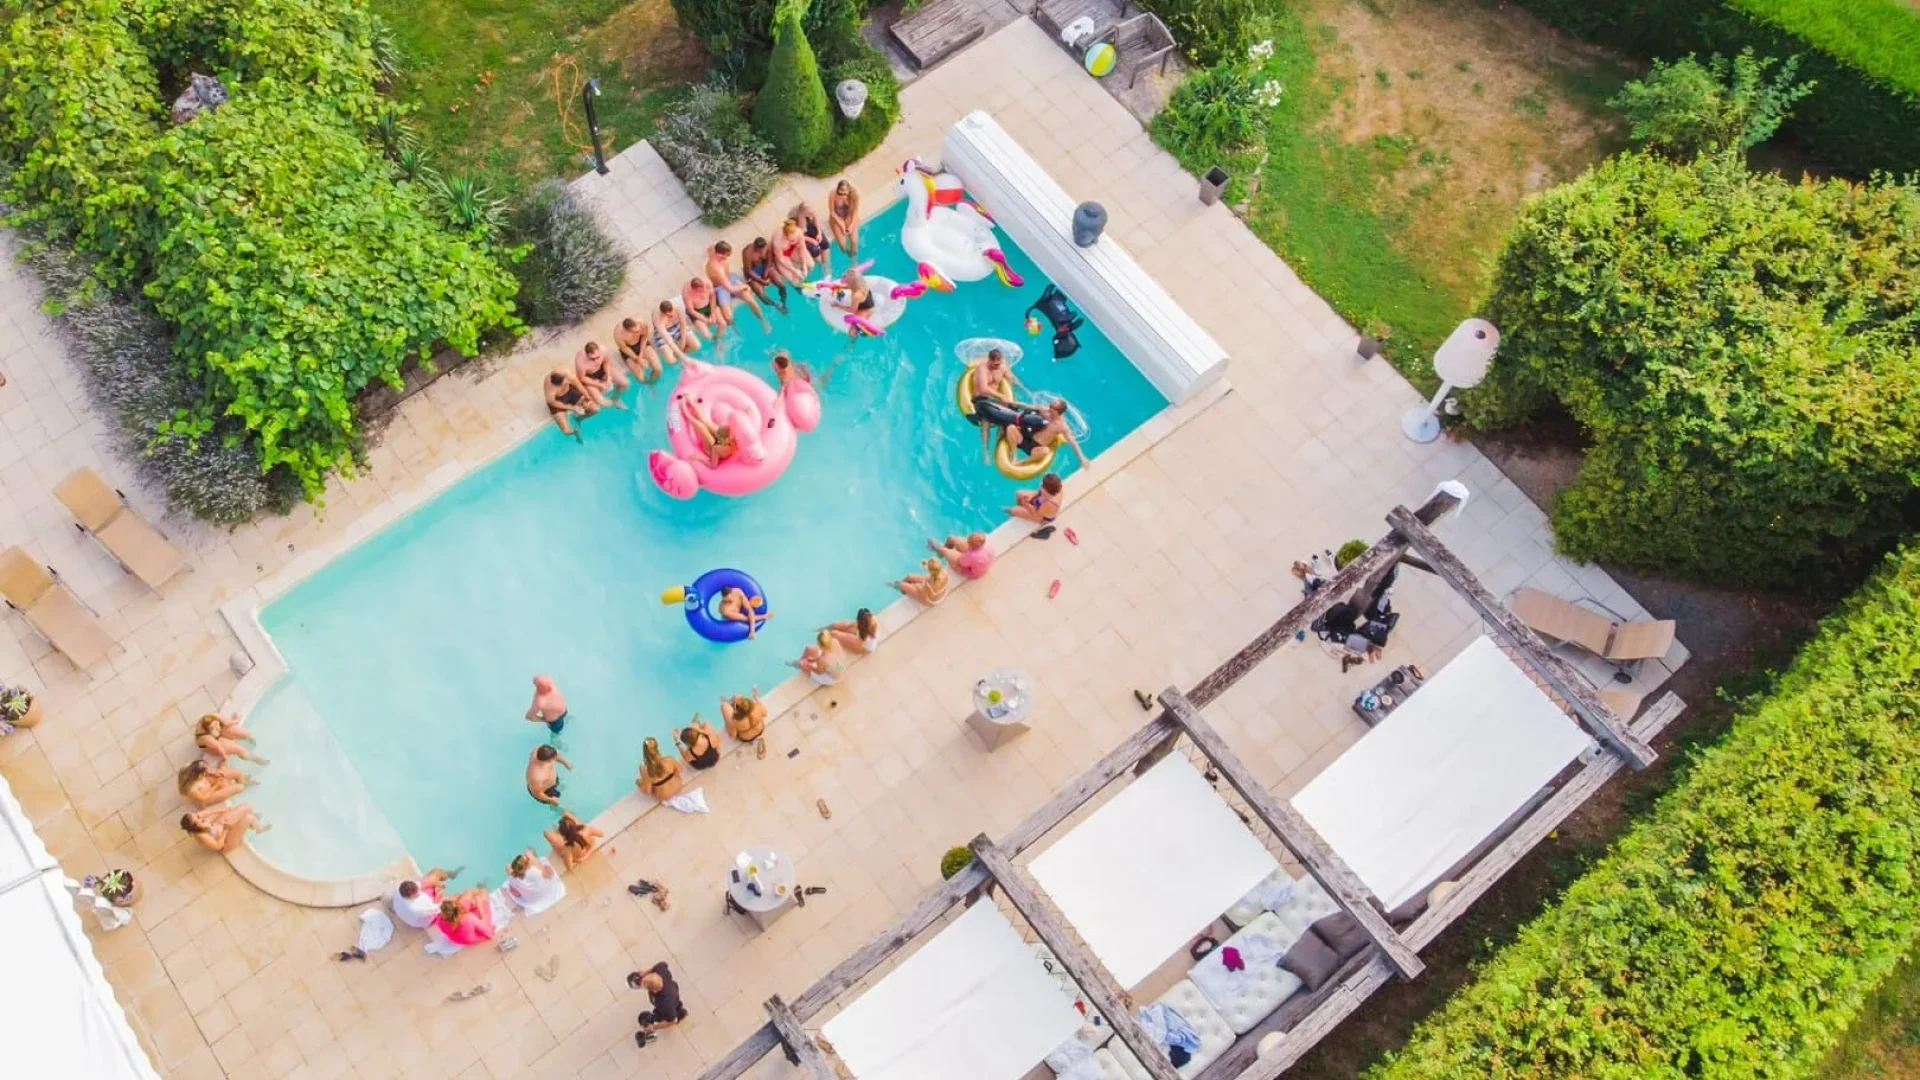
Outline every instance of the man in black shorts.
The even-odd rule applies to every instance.
[[[675,1026],[688,1017],[678,986],[665,962],[660,962],[644,972],[631,972],[627,978],[629,987],[648,992],[651,1008],[637,1016],[639,1030],[634,1038],[638,1047],[645,1047],[659,1031]]]

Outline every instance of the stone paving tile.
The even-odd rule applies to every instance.
[[[614,175],[580,182],[628,231],[635,262],[622,297],[587,325],[447,376],[403,404],[360,476],[332,483],[324,506],[228,530],[166,520],[195,567],[155,594],[138,586],[66,519],[50,488],[71,467],[91,464],[158,521],[158,500],[138,489],[43,315],[35,285],[6,257],[0,264],[0,538],[55,566],[117,638],[113,654],[89,671],[77,672],[13,614],[0,619],[0,672],[39,688],[50,715],[38,729],[0,741],[0,770],[69,874],[125,865],[147,889],[131,927],[93,936],[103,964],[156,1062],[167,1077],[691,1076],[763,1021],[766,996],[795,993],[902,911],[936,879],[939,852],[982,831],[999,835],[1143,720],[1128,690],[1193,683],[1295,600],[1290,560],[1353,536],[1378,537],[1391,504],[1420,502],[1440,479],[1463,477],[1476,497],[1442,532],[1498,592],[1527,580],[1562,595],[1590,595],[1633,616],[1641,609],[1603,573],[1553,555],[1544,516],[1470,445],[1446,441],[1418,448],[1399,437],[1396,417],[1419,396],[1385,365],[1355,359],[1356,334],[1224,208],[1199,205],[1194,184],[1119,105],[1028,22],[1020,19],[906,88],[903,123],[849,174],[877,208],[904,157],[938,158],[941,134],[965,111],[984,106],[1074,195],[1107,204],[1110,231],[1232,355],[1231,393],[1075,502],[1068,514],[1083,543],[1021,543],[985,581],[917,620],[839,687],[819,692],[771,727],[767,761],[744,755],[705,776],[711,816],[647,815],[569,878],[569,898],[551,913],[515,926],[521,949],[428,959],[410,932],[360,966],[326,959],[352,939],[350,913],[299,908],[267,897],[181,837],[169,773],[194,755],[188,723],[232,692],[234,640],[217,606],[506,449],[543,422],[538,374],[652,299],[672,294],[714,236],[642,147]],[[1346,674],[1311,646],[1282,653],[1209,707],[1209,715],[1274,790],[1291,793],[1363,732],[1345,704],[1373,672]],[[757,937],[722,917],[714,890],[732,853],[747,842],[774,842],[827,894]],[[1036,729],[989,755],[965,731],[967,673],[1015,658],[1037,675]],[[1436,668],[1480,631],[1465,605],[1425,575],[1407,574],[1395,599],[1405,614],[1392,653]],[[694,1019],[640,1052],[629,1037],[637,1002],[623,974],[663,958],[675,965]],[[766,232],[799,197],[823,198],[828,182],[794,178],[728,237]],[[620,888],[638,875],[665,878],[678,901],[662,914]],[[488,980],[493,992],[451,1005],[446,994]],[[554,955],[563,965],[551,983],[531,973]],[[1644,687],[1666,677],[1657,663],[1639,676]],[[817,797],[836,809],[829,823],[812,809]],[[755,1075],[793,1076],[778,1060]]]

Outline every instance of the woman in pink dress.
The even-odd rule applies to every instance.
[[[497,931],[491,898],[484,888],[475,887],[441,901],[439,915],[432,924],[448,942],[456,946],[464,947],[492,940]]]

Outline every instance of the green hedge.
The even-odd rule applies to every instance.
[[[755,131],[771,145],[775,161],[784,169],[800,169],[819,156],[833,135],[833,120],[816,57],[803,29],[797,9],[785,7],[775,28],[777,41],[768,66],[767,79],[754,100],[751,116]]]
[[[1920,594],[1920,546],[1896,555],[1822,630],[1765,698],[1748,704],[1720,743],[1698,756],[1681,782],[1553,907],[1529,925],[1367,1080],[1444,1080],[1502,1077],[1680,1080],[1693,1077],[1804,1078],[1857,1015],[1865,997],[1920,939]]]
[[[1775,175],[1749,172],[1736,154],[1678,164],[1647,154],[1625,154],[1527,203],[1506,238],[1483,311],[1504,333],[1500,354],[1485,383],[1460,395],[1467,422],[1485,429],[1529,418],[1556,401],[1594,441],[1581,472],[1555,503],[1556,541],[1569,553],[1739,585],[1804,586],[1814,576],[1848,577],[1920,522],[1920,330],[1914,307],[1920,276],[1920,191],[1902,184],[1791,184]]]
[[[821,152],[806,166],[805,171],[816,176],[832,176],[865,156],[884,140],[899,116],[898,82],[884,56],[869,48],[868,55],[844,61],[828,69],[822,81],[831,101],[834,86],[846,79],[859,79],[868,85],[868,99],[859,117],[848,121],[836,105],[832,105],[833,134]]]
[[[758,89],[775,42],[773,28],[779,8],[796,0],[671,0],[679,25],[699,40],[709,53],[748,75],[741,80],[746,90]],[[810,39],[837,27],[856,26],[869,5],[861,0],[813,0],[804,4],[803,26]]]
[[[1691,52],[1733,54],[1748,46],[1761,56],[1801,56],[1800,77],[1818,83],[1814,93],[1798,104],[1784,131],[1802,141],[1827,164],[1848,175],[1863,177],[1876,170],[1903,173],[1920,169],[1920,15],[1899,0],[1515,0],[1520,5],[1575,34],[1647,58],[1673,59]]]

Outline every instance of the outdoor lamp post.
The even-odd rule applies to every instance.
[[[1438,413],[1451,390],[1476,386],[1483,380],[1500,339],[1498,328],[1484,319],[1473,318],[1462,321],[1435,353],[1434,366],[1442,381],[1438,390],[1428,403],[1409,410],[1403,416],[1401,426],[1406,437],[1418,443],[1429,443],[1437,438],[1441,429]]]
[[[595,170],[597,174],[604,175],[609,172],[605,157],[600,130],[598,126],[595,100],[600,94],[597,78],[589,78],[582,90],[582,99],[585,114],[592,141]]]

